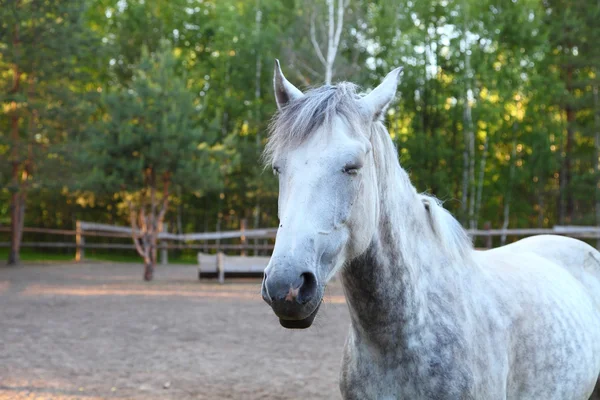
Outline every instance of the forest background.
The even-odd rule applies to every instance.
[[[118,0],[0,0],[0,226],[11,227],[0,239],[12,242],[8,262],[17,263],[23,226],[73,229],[77,220],[133,226],[148,234],[136,239],[139,255],[152,257],[152,234],[164,228],[175,233],[238,229],[243,219],[249,228],[277,226],[277,183],[259,159],[265,143],[269,121],[276,109],[272,91],[273,62],[278,57],[288,79],[302,89],[348,79],[366,89],[374,87],[387,72],[398,66],[404,66],[397,100],[384,117],[404,166],[418,190],[436,195],[466,228],[480,228],[488,221],[493,228],[551,227],[557,225],[600,225],[600,0],[408,0],[386,1],[336,0]]]

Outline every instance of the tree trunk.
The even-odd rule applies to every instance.
[[[144,265],[144,273],[143,277],[145,281],[151,281],[153,280],[154,272],[154,266],[152,263],[148,262],[147,261]]]
[[[11,246],[9,252],[7,264],[13,266],[19,265],[20,261],[20,248],[24,226],[25,204],[25,199],[22,193],[16,192],[11,198]]]
[[[462,223],[465,224],[467,220],[468,195],[469,185],[469,177],[468,173],[469,163],[468,138],[468,134],[463,126],[464,138],[463,163],[462,189],[460,210]]]
[[[19,256],[23,222],[22,219],[24,215],[24,206],[20,176],[21,168],[21,163],[19,151],[20,138],[19,133],[19,117],[16,102],[13,101],[11,106],[12,110],[11,121],[11,142],[12,149],[11,154],[12,162],[11,179],[12,191],[10,208],[11,222],[11,245],[8,260],[8,265],[18,265],[20,260]],[[19,86],[20,72],[18,66],[13,66],[13,86],[10,92],[19,92]],[[19,44],[17,36],[14,40],[15,44]],[[14,35],[18,35],[17,30]]]
[[[473,125],[472,113],[469,95],[473,93],[471,86],[472,72],[470,62],[470,47],[468,43],[468,38],[466,34],[466,23],[465,25],[465,74],[466,78],[465,99],[465,113],[464,118],[465,128],[465,139],[468,152],[468,182],[464,185],[468,187],[467,191],[469,199],[468,212],[469,227],[475,230],[475,188],[476,184],[475,179],[475,135]]]
[[[574,129],[573,125],[575,121],[575,113],[572,107],[567,107],[567,140],[565,150],[564,164],[565,168],[564,184],[566,191],[565,207],[566,205],[565,221],[569,224],[573,222],[574,206],[574,201],[571,188],[572,172],[572,153],[574,138]]]
[[[477,228],[481,208],[483,192],[483,188],[485,175],[486,164],[488,152],[489,142],[487,134],[484,140],[484,147],[483,152],[481,156],[480,167],[479,175],[477,185],[477,191],[475,209],[475,228]]]
[[[464,15],[463,26],[464,54],[465,67],[464,74],[465,79],[464,98],[464,110],[463,121],[464,139],[463,166],[462,200],[461,209],[464,222],[468,221],[469,227],[473,229],[474,220],[475,182],[475,138],[473,128],[472,112],[469,97],[472,92],[471,83],[472,75],[470,55],[470,47],[468,37],[467,20],[469,17],[467,1],[462,1]]]
[[[260,51],[260,47],[262,12],[260,6],[260,0],[256,0],[256,13],[255,18],[257,42],[256,69],[255,74],[255,120],[257,125],[256,136],[256,150],[257,158],[260,158],[262,145],[261,130],[259,127],[259,121],[261,121],[260,99],[262,95],[261,90],[262,62],[262,52]],[[254,219],[253,228],[257,230],[259,226],[260,210],[260,198],[261,192],[260,188],[261,184],[259,182],[257,190],[256,201],[253,213]],[[255,249],[253,255],[256,256],[258,255],[256,248]],[[258,239],[254,238],[254,244],[256,245]]]
[[[543,229],[544,225],[544,210],[546,209],[543,188],[543,183],[539,184],[538,185],[538,190],[537,188],[538,196],[539,211],[538,214],[538,227]],[[542,181],[540,178],[540,182]]]
[[[343,21],[345,8],[348,4],[350,0],[338,0],[337,14],[335,8],[335,0],[327,0],[328,19],[327,46],[327,52],[324,57],[316,37],[315,20],[316,16],[313,10],[310,23],[310,30],[311,42],[319,59],[325,68],[325,85],[331,85],[333,77],[333,67],[339,46],[343,25]]]
[[[593,88],[594,101],[595,115],[594,121],[595,125],[595,160],[594,164],[596,176],[595,205],[595,209],[596,223],[600,228],[600,110],[599,89],[597,84]],[[600,238],[598,238],[596,246],[600,250]]]
[[[27,181],[32,170],[33,156],[32,144],[29,145],[27,158],[24,162],[20,151],[21,139],[19,129],[20,117],[16,101],[12,101],[11,106],[10,128],[11,136],[11,162],[12,166],[11,175],[11,181],[12,191],[10,208],[11,224],[11,245],[9,251],[7,265],[18,265],[20,262],[20,250],[24,225],[24,221],[27,186]],[[17,64],[13,64],[13,77],[12,86],[9,93],[16,94],[20,92],[21,88],[20,80],[22,72]],[[12,43],[16,53],[20,53],[20,42],[19,25],[15,26],[12,38]],[[33,96],[34,86],[34,82],[33,73],[29,73],[29,86],[26,94],[29,99]],[[34,120],[36,115],[35,111],[32,111],[29,119],[29,134],[33,133]],[[14,4],[18,7],[18,1]]]
[[[144,264],[144,273],[143,277],[145,281],[152,281],[154,276],[154,272],[156,260],[156,257],[154,256],[155,252],[156,249],[149,249],[149,251],[150,257],[146,258]]]
[[[566,116],[566,138],[564,150],[564,156],[559,179],[560,194],[559,203],[559,225],[567,224],[572,222],[574,207],[574,203],[572,194],[570,188],[572,172],[572,151],[574,135],[575,111],[571,103],[573,94],[572,80],[573,78],[573,67],[567,65],[566,70],[566,89],[569,94],[569,98],[564,109]]]
[[[502,228],[503,230],[508,228],[510,219],[510,206],[512,198],[512,192],[514,180],[516,161],[516,139],[513,139],[512,146],[510,162],[509,171],[509,178],[505,196],[504,197],[503,223]],[[506,241],[506,234],[503,233],[501,237],[501,245],[505,245]],[[516,132],[517,129],[517,123],[513,127]]]
[[[164,173],[162,177],[163,181],[163,188],[162,203],[159,211],[158,206],[158,202],[156,194],[156,176],[154,171],[150,170],[145,172],[148,186],[142,190],[140,197],[140,204],[137,210],[132,201],[129,202],[131,228],[133,241],[137,252],[144,259],[144,280],[148,281],[152,280],[157,259],[158,239],[158,235],[163,229],[163,222],[169,203],[169,199],[170,173]],[[147,195],[148,189],[150,190],[150,205],[147,204]],[[148,207],[150,215],[145,214]]]
[[[11,204],[10,208],[11,214],[11,246],[9,252],[7,263],[9,265],[18,265],[20,262],[20,248],[24,224],[25,199],[21,192],[19,191],[12,193],[11,200]]]
[[[262,64],[262,50],[260,52],[262,12],[260,6],[260,0],[256,0],[255,24],[256,44],[256,56],[255,79],[255,122],[258,124],[260,120],[260,110],[261,88]],[[260,129],[257,129],[256,136],[256,144],[257,148],[261,148],[261,140]]]

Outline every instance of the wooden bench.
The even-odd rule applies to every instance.
[[[199,252],[197,256],[198,264],[198,279],[201,279],[203,274],[217,274],[219,283],[224,283],[225,273],[259,274],[263,272],[271,257],[259,256],[228,256],[221,252],[214,255]]]

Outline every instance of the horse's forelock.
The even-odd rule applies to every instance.
[[[269,138],[263,154],[263,160],[267,166],[272,163],[277,154],[296,148],[313,134],[321,126],[330,124],[336,115],[343,117],[353,129],[350,132],[357,133],[361,120],[357,100],[359,96],[356,92],[357,86],[348,82],[343,82],[334,86],[328,85],[309,90],[303,97],[291,102],[276,113],[273,118],[269,127]]]

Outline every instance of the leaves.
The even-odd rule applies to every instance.
[[[268,122],[275,109],[272,93],[272,60],[280,58],[288,78],[300,87],[324,81],[324,72],[310,37],[313,18],[315,37],[322,42],[328,31],[326,1],[303,2],[267,0],[241,1],[137,0],[122,2],[103,0],[56,2],[30,0],[0,6],[0,99],[2,103],[0,157],[10,158],[13,150],[24,160],[32,143],[35,162],[28,181],[35,194],[29,198],[27,225],[58,224],[51,216],[61,214],[60,223],[69,224],[75,215],[109,222],[128,221],[128,212],[118,207],[119,193],[138,194],[147,188],[147,170],[152,170],[158,178],[167,172],[173,185],[171,199],[179,205],[183,230],[214,230],[216,226],[235,228],[241,218],[251,219],[251,225],[275,226],[277,221],[277,186],[270,174],[265,174],[259,161]],[[593,90],[598,83],[600,63],[599,30],[600,7],[585,0],[524,0],[505,2],[495,0],[351,1],[346,6],[338,53],[333,67],[334,79],[346,79],[370,89],[395,66],[405,66],[397,101],[388,111],[387,124],[400,153],[400,159],[419,191],[429,191],[446,201],[445,206],[467,222],[469,205],[460,206],[464,188],[465,113],[467,104],[471,107],[474,150],[468,161],[467,202],[478,202],[473,208],[478,226],[489,220],[494,228],[503,225],[503,210],[510,201],[509,224],[516,227],[551,226],[559,223],[596,224],[594,187],[598,181],[596,135],[598,130]],[[10,140],[10,112],[19,112],[19,144]],[[7,163],[0,165],[4,199],[8,199],[11,171]],[[84,189],[94,191],[94,203],[86,203],[79,195]],[[16,25],[20,27],[21,42],[16,48],[11,39]],[[19,63],[19,90],[14,90],[14,65]],[[35,123],[30,126],[29,114],[36,110]],[[0,220],[6,220],[7,209],[0,209]],[[178,225],[170,213],[170,227]],[[30,78],[35,90],[29,94]],[[61,201],[49,201],[54,194]]]

